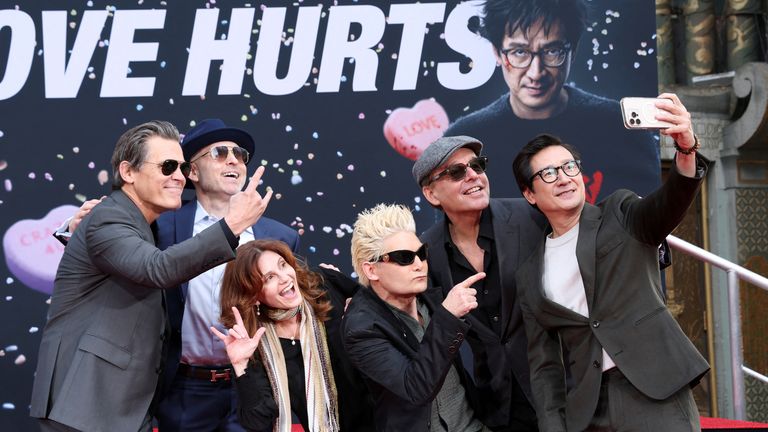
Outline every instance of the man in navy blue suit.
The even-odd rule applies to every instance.
[[[223,343],[210,333],[210,325],[223,330],[219,322],[220,311],[219,294],[224,265],[212,269],[182,285],[179,289],[166,291],[166,303],[171,330],[162,391],[157,413],[160,431],[244,431],[236,421],[236,393],[232,384],[233,378]],[[192,166],[187,185],[192,184],[196,191],[196,197],[174,212],[167,212],[158,219],[158,247],[164,249],[191,237],[226,214],[230,197],[242,189],[246,179],[247,165],[255,148],[253,139],[246,131],[227,127],[220,119],[209,119],[201,122],[189,131],[182,140],[182,148],[185,160],[190,161]],[[261,217],[255,225],[240,236],[240,244],[255,239],[271,238],[285,241],[294,252],[298,252],[299,238],[294,230],[272,219]]]

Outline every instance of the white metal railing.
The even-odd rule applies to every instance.
[[[746,420],[744,377],[745,372],[749,375],[763,382],[768,383],[768,378],[748,368],[743,365],[742,338],[740,312],[739,279],[744,280],[767,291],[768,291],[768,279],[762,276],[688,242],[669,234],[667,238],[668,243],[674,248],[706,262],[725,271],[727,275],[728,296],[730,323],[730,349],[732,370],[733,390],[734,411],[737,420]]]

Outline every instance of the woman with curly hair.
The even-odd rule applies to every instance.
[[[346,298],[354,294],[359,285],[339,272],[325,268],[315,272],[309,270],[305,264],[296,258],[283,242],[272,240],[256,240],[238,247],[236,259],[227,265],[222,282],[221,298],[222,322],[229,329],[226,335],[212,327],[211,331],[224,342],[235,373],[239,399],[238,412],[240,422],[247,430],[289,432],[293,423],[300,423],[307,432],[350,430],[371,430],[371,405],[366,391],[344,354],[338,329]]]

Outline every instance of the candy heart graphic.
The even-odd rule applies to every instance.
[[[21,220],[13,224],[6,232],[3,238],[3,247],[7,265],[12,274],[20,281],[30,288],[48,294],[52,293],[54,280],[58,265],[65,247],[51,235],[58,228],[65,219],[75,214],[79,208],[71,205],[64,205],[52,209],[44,218],[36,220],[30,219]]]
[[[449,123],[447,114],[442,106],[432,98],[419,101],[411,108],[397,108],[389,116],[383,126],[384,135],[389,144],[401,155],[412,160],[416,160],[428,145],[442,136]]]

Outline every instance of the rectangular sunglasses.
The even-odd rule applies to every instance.
[[[423,244],[417,251],[405,250],[397,250],[388,252],[381,255],[375,262],[391,262],[403,266],[412,264],[417,256],[418,256],[421,261],[425,261],[428,255],[427,248],[427,244]]]

